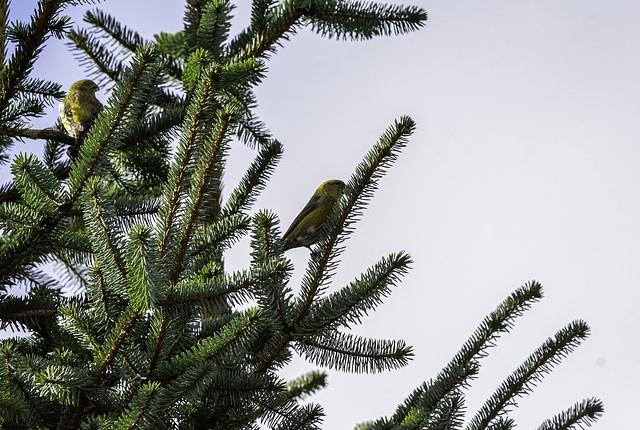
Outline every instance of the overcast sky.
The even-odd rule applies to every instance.
[[[515,328],[490,353],[468,395],[468,419],[502,380],[548,337],[574,319],[585,319],[593,329],[590,338],[559,366],[510,414],[522,428],[532,428],[581,399],[594,396],[603,400],[606,411],[596,428],[628,428],[637,418],[639,376],[637,365],[639,352],[640,210],[640,2],[628,0],[516,1],[413,0],[428,11],[427,27],[413,34],[361,42],[336,42],[303,30],[272,57],[265,82],[257,89],[258,113],[285,148],[284,158],[256,207],[276,211],[285,229],[321,182],[334,178],[347,180],[362,157],[394,120],[407,113],[419,126],[394,168],[382,179],[377,194],[349,241],[331,290],[338,289],[392,251],[406,250],[415,260],[414,268],[384,305],[353,331],[376,338],[402,338],[415,347],[416,357],[407,368],[379,375],[346,375],[330,371],[329,388],[311,398],[326,407],[325,429],[350,429],[357,423],[391,414],[419,382],[435,376],[490,311],[515,289],[533,278],[543,284],[545,298],[517,321]],[[112,0],[96,5],[148,38],[160,31],[173,32],[182,28],[182,1]],[[51,41],[34,74],[68,85],[88,75],[59,41]],[[230,191],[254,155],[239,144],[234,147],[225,182]],[[246,240],[227,256],[227,269],[245,268],[249,260]],[[297,249],[288,252],[296,267],[292,288],[303,275],[309,251]],[[35,0],[13,0],[11,17],[23,17],[34,8]],[[243,0],[237,10],[234,31],[248,23],[248,0]],[[297,360],[284,373],[290,378],[316,367]],[[27,141],[19,150],[36,151],[41,144]],[[42,124],[54,124],[57,113],[54,107]],[[86,7],[71,10],[78,24]]]

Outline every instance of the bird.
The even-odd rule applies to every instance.
[[[70,148],[68,152],[71,159],[75,159],[78,154],[80,146],[101,110],[103,106],[101,102],[96,98],[95,94],[99,89],[98,85],[91,80],[87,79],[83,79],[75,82],[71,85],[66,95],[59,105],[59,112],[62,123],[65,128],[76,141],[76,144]]]
[[[321,230],[328,218],[334,206],[342,196],[345,185],[343,181],[334,179],[322,183],[316,190],[310,200],[294,220],[291,225],[283,236],[283,249],[286,250],[298,247],[309,247],[318,240]]]

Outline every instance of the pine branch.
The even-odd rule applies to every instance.
[[[487,428],[489,430],[513,430],[517,427],[515,421],[511,418],[505,416],[501,416],[492,421]]]
[[[77,404],[82,393],[82,388],[90,378],[88,369],[50,363],[46,368],[34,372],[35,382],[35,386],[45,398],[57,399],[61,404]]]
[[[272,258],[279,258],[282,254],[281,231],[278,229],[279,221],[276,214],[270,211],[261,210],[254,217],[254,226],[251,237],[251,250],[252,264],[257,265],[263,264],[267,262]]]
[[[251,237],[252,264],[259,267],[266,264],[283,264],[285,269],[277,276],[259,285],[254,292],[266,317],[270,320],[275,331],[292,333],[291,321],[292,317],[291,300],[292,291],[287,285],[287,280],[293,267],[288,260],[282,260],[282,253],[281,234],[278,228],[278,220],[275,214],[265,211],[261,211],[254,218],[254,226]]]
[[[217,162],[224,142],[227,137],[227,131],[229,126],[230,118],[226,114],[222,114],[217,120],[215,126],[205,141],[205,145],[209,148],[204,149],[204,157],[200,158],[199,168],[196,170],[192,187],[193,192],[190,196],[190,203],[186,208],[184,220],[182,224],[182,231],[171,274],[171,282],[176,285],[183,269],[184,260],[187,252],[193,229],[196,226],[209,184],[214,174],[214,170],[218,167]]]
[[[56,235],[54,244],[57,249],[54,252],[55,257],[66,266],[69,276],[73,276],[82,284],[87,284],[83,276],[86,269],[84,262],[91,261],[94,255],[89,237],[84,230],[76,232],[70,231],[63,231]]]
[[[28,37],[21,40],[0,77],[0,112],[5,112],[18,90],[20,82],[27,77],[32,68],[36,58],[42,52],[44,44],[51,34],[58,36],[62,34],[68,23],[68,17],[64,17],[58,14],[65,1],[61,0],[40,0],[35,14],[24,30]]]
[[[187,57],[186,48],[186,43],[184,43],[184,32],[180,32],[172,34],[161,32],[158,34],[154,35],[155,42],[162,53],[162,57],[164,64],[164,70],[166,73],[177,81],[182,81],[183,69],[183,59]]]
[[[259,154],[253,162],[247,169],[245,174],[238,185],[230,195],[227,203],[222,211],[222,216],[228,216],[244,212],[250,209],[257,198],[258,194],[266,187],[266,184],[283,154],[283,147],[277,139],[260,150]]]
[[[30,377],[28,369],[36,369],[40,367],[33,363],[34,357],[25,360],[21,350],[24,346],[19,341],[13,340],[3,341],[3,348],[0,349],[0,359],[2,359],[1,373],[2,378],[10,392],[12,398],[19,399],[21,408],[19,417],[23,423],[29,424],[35,428],[46,425],[52,412],[55,413],[57,409],[53,406],[53,402],[46,402],[38,395],[28,388],[31,384],[28,381]]]
[[[158,150],[163,149],[167,146],[166,141],[175,138],[176,130],[183,122],[185,113],[185,109],[180,106],[168,106],[163,108],[161,112],[157,113],[153,113],[147,117],[139,119],[132,124],[126,136],[123,135],[121,151],[137,152],[148,149]]]
[[[56,257],[58,261],[58,266],[54,269],[60,277],[60,282],[63,286],[63,288],[73,294],[78,294],[79,292],[87,290],[88,282],[87,276],[88,272],[88,268],[84,266],[82,261],[77,261],[81,259],[75,257],[73,252],[63,252],[61,251],[56,253]],[[86,250],[90,251],[91,247],[87,238],[87,245]],[[87,252],[83,260],[88,260],[90,252]],[[80,250],[73,250],[80,253]]]
[[[286,0],[276,8],[270,16],[270,22],[263,31],[256,32],[252,31],[247,32],[252,36],[241,46],[234,46],[240,44],[237,42],[231,42],[231,53],[227,58],[226,64],[238,63],[251,58],[267,57],[270,52],[275,52],[275,47],[281,44],[281,41],[288,40],[288,33],[295,33],[296,28],[299,24],[299,20],[303,15],[303,9],[296,7],[296,0]]]
[[[131,54],[135,54],[138,49],[147,42],[136,32],[127,28],[119,23],[116,19],[100,10],[96,10],[92,11],[87,11],[84,17],[84,21],[94,26],[102,31],[109,36],[123,47],[127,49]]]
[[[555,334],[555,338],[550,338],[539,348],[519,367],[507,378],[470,421],[467,430],[484,429],[495,419],[506,413],[508,407],[515,403],[515,397],[528,393],[531,389],[530,387],[543,378],[544,374],[550,372],[550,369],[582,342],[589,335],[589,326],[583,321],[575,321]]]
[[[146,374],[151,374],[155,371],[159,361],[162,350],[167,334],[170,322],[171,322],[171,316],[168,310],[163,310],[162,315],[160,326],[157,333],[155,337],[155,345],[152,350],[149,358],[146,370]]]
[[[60,325],[61,330],[73,337],[78,349],[84,349],[83,352],[93,354],[101,348],[100,335],[92,324],[88,314],[87,303],[80,299],[68,299],[59,307]]]
[[[129,301],[136,309],[140,309],[144,312],[155,307],[157,302],[164,298],[164,292],[162,286],[166,284],[162,278],[162,273],[158,272],[159,260],[155,238],[149,228],[137,225],[129,233],[130,238],[126,254],[127,265],[126,269],[127,273],[127,278]]]
[[[290,263],[282,261],[274,261],[273,263],[254,268],[250,271],[237,272],[224,278],[219,277],[209,280],[198,278],[191,282],[178,284],[172,294],[170,298],[158,300],[157,305],[168,308],[177,307],[192,308],[195,303],[205,307],[209,302],[214,305],[223,297],[229,298],[234,303],[233,295],[240,296],[239,302],[245,302],[248,298],[253,296],[253,292],[258,286],[291,270]]]
[[[84,30],[81,29],[77,30],[71,30],[69,34],[69,38],[79,52],[76,57],[80,60],[81,64],[88,64],[90,73],[98,78],[98,83],[102,85],[104,80],[99,78],[97,71],[108,77],[111,82],[118,82],[123,72],[124,68],[122,63],[104,44],[100,44],[96,38]]]
[[[258,406],[255,416],[255,420],[259,420],[268,428],[275,430],[285,430],[300,429],[319,430],[322,419],[325,415],[321,406],[314,404],[309,404],[302,406],[295,404],[280,396],[273,401],[268,403],[260,400],[256,402]],[[233,428],[239,426],[236,424]],[[228,428],[233,427],[229,425]]]
[[[89,181],[88,189],[83,197],[84,217],[96,255],[97,263],[112,289],[125,293],[128,276],[125,267],[124,251],[122,248],[124,244],[123,235],[115,228],[113,215],[114,211],[112,207],[104,196],[104,191],[97,180]]]
[[[159,398],[163,393],[161,384],[156,381],[149,381],[138,390],[135,397],[129,403],[129,409],[123,412],[119,418],[114,424],[114,428],[157,428],[156,425],[160,425],[159,420],[162,410],[159,406]]]
[[[171,375],[171,379],[180,374],[184,373],[192,366],[200,362],[209,360],[223,353],[236,348],[240,349],[239,343],[243,342],[249,336],[260,316],[257,310],[253,309],[236,317],[219,330],[216,334],[200,341],[188,350],[167,360],[163,366],[158,369],[159,374]]]
[[[200,273],[201,269],[211,264],[216,265],[219,260],[219,256],[224,250],[228,249],[245,235],[249,229],[251,221],[249,217],[238,215],[234,215],[228,217],[222,216],[216,221],[208,225],[203,225],[195,235],[193,243],[191,246],[189,273]]]
[[[401,277],[405,275],[412,261],[408,255],[401,252],[387,257],[370,269],[357,280],[326,298],[317,301],[312,308],[309,315],[296,328],[296,334],[304,336],[315,336],[320,333],[333,330],[340,326],[350,327],[350,324],[359,324],[362,317],[382,303],[384,297],[390,295],[392,287],[398,284]]]
[[[38,158],[31,154],[27,156],[20,154],[16,157],[11,169],[15,179],[15,183],[26,204],[40,213],[49,212],[60,209],[65,198],[65,194],[62,188],[62,184],[53,174]]]
[[[83,416],[84,411],[90,402],[90,391],[95,390],[105,376],[105,372],[113,361],[120,350],[126,338],[130,333],[134,324],[139,317],[139,310],[135,309],[129,309],[125,312],[123,312],[122,317],[118,324],[111,333],[97,358],[98,360],[95,364],[95,369],[92,373],[93,379],[89,387],[85,387],[83,392],[71,417],[65,428],[72,430],[78,427]]]
[[[56,303],[51,300],[43,301],[32,295],[26,298],[5,295],[0,302],[0,318],[3,328],[8,325],[16,327],[21,327],[31,329],[42,327],[42,320],[46,318],[54,317],[57,313]]]
[[[324,372],[316,371],[311,371],[291,381],[287,385],[287,397],[292,399],[295,398],[303,399],[321,389],[325,387],[328,375]]]
[[[403,340],[394,341],[374,339],[368,339],[352,335],[335,332],[317,337],[308,337],[296,344],[295,348],[308,360],[324,367],[333,368],[346,372],[362,373],[375,373],[406,366],[413,355],[412,347],[408,346]]]
[[[447,394],[427,418],[417,413],[415,417],[409,416],[403,423],[403,428],[410,429],[438,430],[447,429],[459,429],[463,426],[465,408],[464,395],[458,390],[453,390],[451,393]]]
[[[417,30],[426,24],[427,14],[423,9],[415,6],[389,5],[378,3],[359,1],[324,0],[313,2],[305,11],[303,20],[310,24],[313,30],[326,37],[356,40],[370,39],[377,36],[385,36],[402,34]]]
[[[57,83],[37,78],[32,78],[26,77],[20,82],[14,106],[21,105],[17,110],[33,116],[40,116],[44,113],[43,106],[56,104],[56,101],[62,99],[66,94],[62,89],[61,85]]]
[[[268,344],[267,345],[268,351],[263,356],[259,358],[254,370],[254,374],[259,374],[267,371],[284,353],[286,349],[290,344],[293,339],[292,333],[286,331]]]
[[[16,187],[14,182],[11,182],[0,186],[0,203],[7,202],[15,202],[21,200],[22,196]],[[67,163],[57,164],[52,171],[53,175],[59,180],[64,180],[68,178],[70,169],[70,165]]]
[[[185,45],[196,47],[197,32],[200,27],[204,11],[202,5],[206,6],[207,1],[199,0],[186,0],[186,11],[184,19],[184,33],[186,40]]]
[[[227,414],[223,416],[218,413],[215,422],[220,429],[233,428],[251,428],[258,419],[264,423],[274,417],[274,425],[281,419],[286,420],[290,413],[296,413],[292,408],[292,403],[287,400],[283,394],[285,387],[281,380],[274,375],[267,374],[263,375],[248,374],[242,371],[218,368],[209,383],[206,395],[208,403],[200,403],[200,408],[206,410],[224,405],[222,409],[232,408],[236,405],[244,405],[242,414]],[[212,419],[205,421],[207,425],[211,425]]]
[[[534,281],[518,289],[508,297],[490,314],[486,317],[468,340],[454,357],[433,380],[424,383],[413,391],[397,409],[392,418],[392,422],[399,424],[409,419],[413,422],[421,422],[430,416],[440,402],[452,392],[467,385],[470,378],[477,374],[479,359],[484,357],[488,348],[494,345],[500,335],[510,330],[516,318],[520,316],[536,302],[542,298],[542,288],[540,284]]]
[[[272,15],[274,10],[275,5],[277,2],[277,0],[256,0],[252,2],[251,19],[251,28],[255,31],[261,31],[265,30],[269,22],[270,15]]]
[[[12,279],[18,279],[26,277],[26,269],[34,266],[45,261],[53,250],[48,240],[57,229],[59,223],[62,218],[62,212],[58,211],[56,215],[32,211],[25,207],[19,209],[15,206],[4,205],[0,207],[0,218],[7,222],[12,217],[18,222],[12,225],[19,233],[7,239],[0,247],[0,286],[10,285]]]
[[[568,430],[576,428],[583,428],[583,424],[589,426],[602,416],[604,409],[602,402],[598,399],[590,398],[577,403],[565,411],[550,419],[546,420],[538,427],[538,430]]]
[[[190,177],[188,170],[191,165],[192,159],[196,150],[196,143],[201,139],[202,129],[207,117],[210,113],[212,93],[215,82],[220,71],[215,65],[211,65],[203,74],[194,95],[191,99],[187,112],[182,134],[179,143],[175,161],[170,171],[170,175],[164,194],[165,201],[161,207],[161,213],[164,219],[159,242],[160,258],[164,260],[170,240],[175,233],[174,222],[181,208],[180,198]]]
[[[323,409],[320,405],[312,404],[308,404],[300,407],[296,406],[296,409],[292,411],[282,415],[282,421],[279,426],[273,427],[275,430],[304,429],[317,430],[321,429],[320,425],[324,416],[325,416]]]
[[[258,120],[249,112],[248,112],[237,120],[236,136],[246,145],[253,149],[254,147],[263,148],[270,145],[273,141],[271,138],[270,132],[266,129],[263,123]]]
[[[31,309],[22,311],[8,312],[0,310],[0,319],[7,321],[15,321],[23,319],[29,319],[35,317],[52,316],[57,313],[57,309]],[[3,305],[5,305],[8,300],[7,295],[3,299]]]
[[[227,1],[220,1],[216,2],[206,2],[199,21],[194,46],[205,49],[213,54],[215,61],[219,61],[222,56],[224,47],[231,25],[231,13],[234,7]]]

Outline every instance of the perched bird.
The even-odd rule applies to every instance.
[[[293,222],[283,237],[284,250],[303,246],[308,247],[316,241],[321,230],[324,224],[327,220],[334,206],[342,195],[345,185],[344,181],[338,180],[329,180],[319,186],[307,204]]]
[[[67,94],[59,105],[59,113],[63,124],[65,128],[76,140],[76,145],[69,150],[70,156],[73,160],[77,155],[80,145],[86,136],[102,108],[102,104],[96,97],[94,93],[100,89],[92,80],[84,79],[76,82],[71,85]]]

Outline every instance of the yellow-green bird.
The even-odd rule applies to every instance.
[[[342,195],[345,185],[344,181],[338,180],[329,180],[319,186],[307,204],[293,222],[283,237],[284,250],[303,246],[308,247],[316,241],[323,226],[327,220],[334,206]]]
[[[103,106],[101,102],[96,97],[94,93],[100,89],[92,80],[84,79],[76,82],[71,85],[67,94],[59,105],[59,112],[62,123],[67,131],[80,143],[84,138],[93,124]]]

